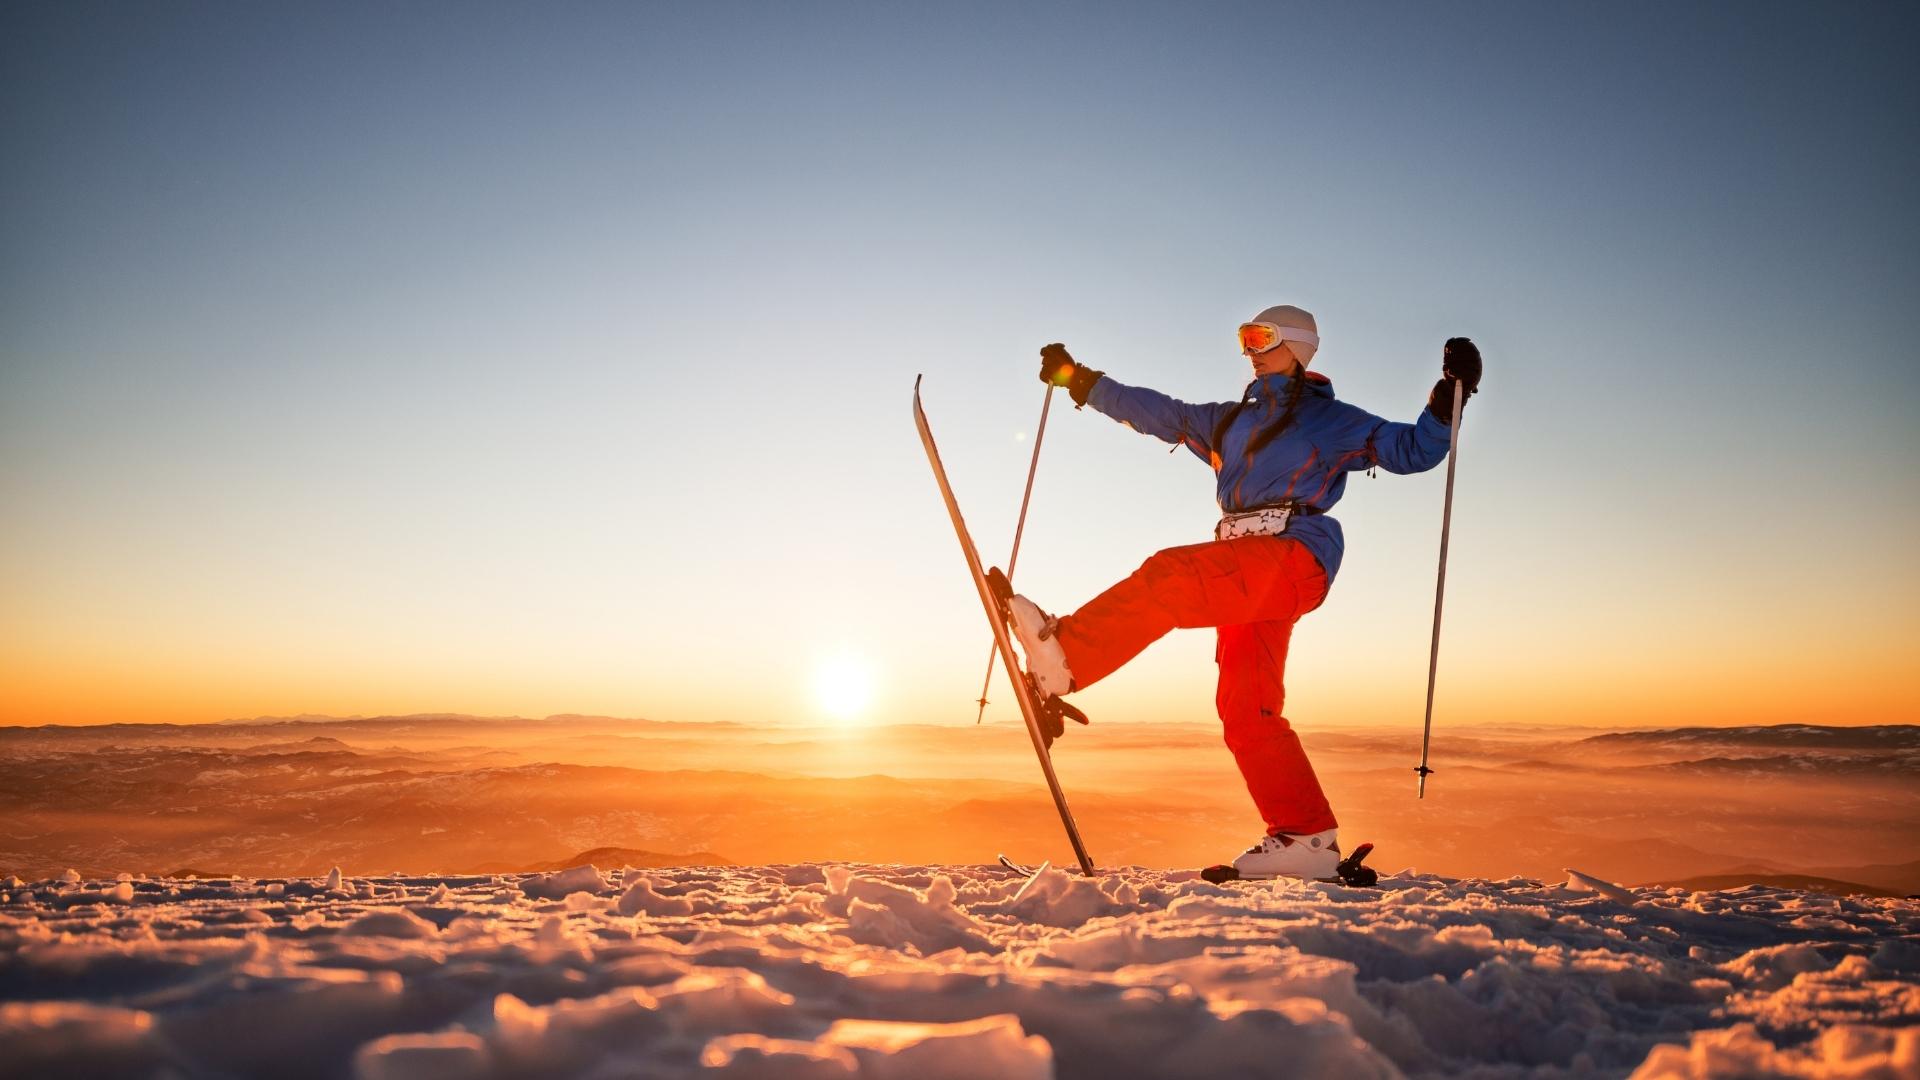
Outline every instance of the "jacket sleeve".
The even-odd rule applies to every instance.
[[[1445,460],[1451,442],[1448,426],[1423,409],[1414,423],[1392,422],[1354,407],[1352,417],[1343,427],[1340,463],[1346,471],[1363,470],[1377,465],[1396,475],[1428,471]]]
[[[1202,460],[1210,460],[1212,432],[1219,419],[1232,405],[1228,403],[1195,404],[1181,401],[1149,389],[1125,385],[1106,375],[1094,385],[1088,396],[1088,404],[1098,411],[1138,431],[1169,443],[1184,445]]]

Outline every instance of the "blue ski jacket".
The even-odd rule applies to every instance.
[[[1239,403],[1190,404],[1149,389],[1124,385],[1106,375],[1091,387],[1086,404],[1140,432],[1186,447],[1215,469],[1219,507],[1228,514],[1291,500],[1323,512],[1295,513],[1285,534],[1302,542],[1318,559],[1331,585],[1340,565],[1345,543],[1339,521],[1323,513],[1343,496],[1347,473],[1377,466],[1400,475],[1428,470],[1444,460],[1449,446],[1449,427],[1424,409],[1414,423],[1389,422],[1356,406],[1336,400],[1330,379],[1304,370],[1299,376],[1271,375],[1255,378]],[[1294,377],[1307,380],[1293,423],[1286,431],[1249,453],[1257,434],[1279,422]]]

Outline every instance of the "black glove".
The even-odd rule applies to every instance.
[[[1464,382],[1468,398],[1476,391],[1482,375],[1483,366],[1479,351],[1470,339],[1462,337],[1448,339],[1443,351],[1443,378],[1436,383],[1430,394],[1427,409],[1441,423],[1451,425],[1456,379]]]
[[[1443,372],[1446,378],[1465,382],[1469,396],[1476,391],[1482,376],[1483,366],[1479,350],[1469,338],[1456,337],[1448,340],[1443,349]]]
[[[1077,364],[1070,355],[1063,344],[1054,343],[1044,346],[1040,351],[1041,361],[1040,380],[1051,385],[1066,387],[1077,407],[1084,407],[1094,384],[1104,376],[1103,372]]]

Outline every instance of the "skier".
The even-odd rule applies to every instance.
[[[1074,401],[1164,441],[1185,446],[1213,468],[1222,515],[1211,542],[1165,549],[1149,557],[1136,571],[1072,613],[1055,619],[1024,595],[1012,597],[1013,622],[1033,680],[1043,695],[1056,696],[1091,687],[1173,628],[1217,627],[1217,708],[1226,740],[1266,826],[1266,835],[1231,864],[1241,878],[1330,878],[1340,860],[1337,821],[1295,733],[1282,714],[1284,664],[1293,623],[1322,602],[1343,554],[1342,528],[1326,512],[1342,497],[1347,472],[1377,467],[1403,474],[1425,471],[1445,460],[1456,378],[1475,393],[1483,367],[1477,347],[1466,337],[1449,338],[1443,350],[1442,374],[1416,423],[1389,422],[1335,398],[1329,378],[1306,369],[1320,344],[1314,317],[1297,306],[1268,307],[1239,328],[1239,341],[1255,375],[1238,403],[1191,404],[1120,382],[1074,361],[1061,343],[1041,348],[1041,380],[1067,388]]]

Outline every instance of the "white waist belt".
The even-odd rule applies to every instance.
[[[1244,536],[1277,535],[1285,532],[1294,508],[1290,506],[1277,506],[1224,515],[1216,525],[1215,534],[1216,540],[1226,540]]]

